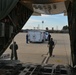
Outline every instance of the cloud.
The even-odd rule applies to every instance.
[[[58,14],[50,15],[42,14],[41,17],[46,18],[57,19],[62,18],[60,17],[64,17],[64,14]]]
[[[41,14],[41,17],[49,17],[49,15],[43,14]]]
[[[32,23],[37,22],[35,23],[40,22],[41,22],[41,20],[35,19],[29,19],[28,22],[30,23]]]
[[[41,21],[40,19],[34,19],[30,18],[24,26],[23,29],[30,29],[31,27],[31,29],[36,26],[36,28],[38,24],[42,22]]]

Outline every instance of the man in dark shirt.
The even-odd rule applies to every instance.
[[[49,32],[48,39],[48,44],[50,42],[51,36]]]
[[[14,43],[10,45],[10,49],[12,50],[11,53],[11,59],[12,61],[15,56],[15,60],[18,60],[17,54],[16,50],[17,52],[18,46],[16,43],[17,42],[12,42]]]
[[[48,42],[49,48],[49,54],[51,58],[52,55],[54,46],[55,46],[53,39],[52,37],[50,40],[50,42]]]
[[[28,45],[28,34],[26,34],[26,42]]]

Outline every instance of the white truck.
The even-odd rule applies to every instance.
[[[29,42],[45,42],[46,38],[45,33],[45,31],[37,30],[31,30],[29,31],[28,32],[28,36]]]

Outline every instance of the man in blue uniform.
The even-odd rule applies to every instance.
[[[50,42],[51,36],[49,32],[48,39],[48,44]]]
[[[53,39],[52,37],[48,43],[49,47],[49,54],[51,58],[52,55],[54,46],[55,46]]]
[[[26,34],[26,42],[28,45],[28,34]]]

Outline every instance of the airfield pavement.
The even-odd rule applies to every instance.
[[[16,41],[19,47],[17,51],[18,55],[18,60],[19,60],[23,63],[31,63],[29,62],[33,63],[36,63],[41,64],[43,60],[47,55],[46,55],[48,51],[47,42],[47,41],[43,43],[30,43],[26,44],[26,33],[19,33],[19,35],[18,33],[14,39],[14,41]],[[55,47],[53,51],[54,58],[53,56],[49,58],[48,62],[46,63],[49,64],[71,64],[71,54],[70,45],[69,34],[64,34],[56,33],[52,33],[51,35],[54,40],[55,44]],[[12,51],[8,48],[10,47],[8,47],[4,54],[10,54],[11,52]]]

